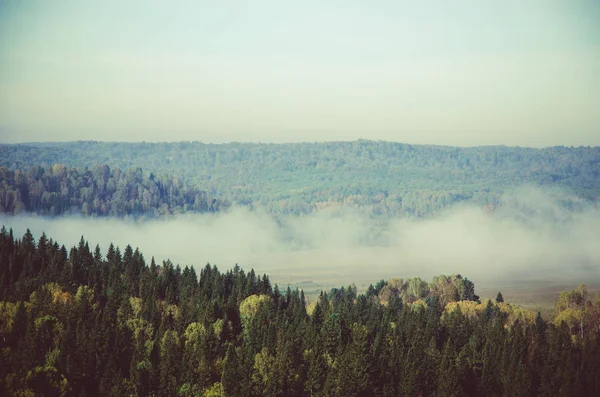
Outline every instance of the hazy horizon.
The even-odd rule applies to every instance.
[[[265,142],[269,143],[326,141],[379,140],[409,143],[460,146],[498,145],[535,147],[600,145],[600,23],[600,2],[590,0],[579,2],[546,1],[487,3],[467,0],[451,3],[417,2],[382,2],[376,6],[354,1],[347,2],[287,4],[280,2],[184,2],[175,4],[159,2],[25,2],[0,0],[0,142],[13,143],[83,140],[140,141]]]
[[[383,139],[379,140],[362,138],[351,140],[295,140],[276,142],[245,140],[247,141],[234,141],[214,142],[195,140],[108,140],[96,139],[82,140],[84,139],[57,141],[53,140],[39,141],[5,142],[0,141],[0,145],[33,145],[64,144],[80,142],[117,143],[129,144],[140,143],[160,144],[189,143],[198,143],[208,145],[248,144],[253,145],[275,145],[298,144],[309,144],[351,142],[365,141],[370,142],[384,142],[398,144],[403,144],[417,146],[430,146],[449,147],[466,148],[489,147],[523,148],[536,149],[543,149],[555,147],[577,148],[584,147],[599,147],[600,145],[561,145],[539,146],[492,144],[455,145],[410,143],[401,141],[387,140]]]

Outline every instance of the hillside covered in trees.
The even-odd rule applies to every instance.
[[[104,255],[98,245],[92,250],[84,238],[70,250],[42,234],[37,241],[28,230],[21,239],[3,227],[0,233],[0,395],[91,396],[391,396],[405,395],[458,396],[462,395],[511,396],[550,395],[583,396],[600,395],[600,299],[591,299],[583,286],[560,294],[554,319],[547,319],[503,301],[500,293],[496,301],[480,300],[471,281],[458,275],[436,277],[429,283],[419,279],[381,281],[360,295],[354,286],[331,289],[308,305],[302,291],[280,290],[266,276],[236,268],[223,272],[208,264],[198,272],[189,267],[181,268],[167,261],[157,266],[153,258],[148,265],[142,253],[128,245],[123,251],[111,244]]]
[[[355,141],[349,142],[271,144],[236,143],[224,144],[204,144],[199,142],[151,143],[74,142],[0,146],[0,164],[13,169],[26,169],[36,165],[50,166],[57,164],[78,167],[105,164],[123,169],[141,167],[148,172],[159,173],[168,172],[189,183],[201,186],[214,196],[242,205],[261,207],[275,214],[297,214],[313,212],[322,208],[359,206],[368,208],[373,215],[427,217],[447,207],[466,202],[492,209],[502,204],[502,196],[523,185],[542,187],[551,191],[566,209],[578,208],[582,203],[597,202],[600,197],[600,147],[556,147],[540,149],[512,147],[472,147],[468,148],[403,144],[389,142]]]
[[[175,178],[144,173],[140,168],[130,169],[123,171],[119,168],[111,169],[105,165],[99,165],[90,169],[67,167],[61,164],[55,164],[51,167],[42,167],[34,165],[25,170],[17,169],[11,170],[6,167],[0,167],[0,213],[17,214],[25,212],[51,216],[69,214],[82,214],[88,216],[141,216],[152,217],[189,212],[215,212],[229,207],[229,203],[212,197],[210,194],[187,185]]]

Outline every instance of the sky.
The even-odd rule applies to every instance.
[[[124,141],[282,142],[378,139],[416,144],[554,146],[600,146],[600,0],[414,1],[230,1],[33,1],[0,0],[0,142],[91,140]]]

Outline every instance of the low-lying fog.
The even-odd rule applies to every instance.
[[[301,217],[287,217],[277,222],[267,214],[240,209],[217,215],[187,215],[164,220],[134,221],[100,218],[43,218],[30,216],[0,217],[0,222],[21,235],[29,228],[37,239],[42,232],[68,247],[76,245],[83,234],[93,248],[98,242],[104,254],[110,242],[123,248],[127,244],[140,248],[148,262],[153,255],[158,262],[168,258],[181,265],[194,265],[197,269],[210,262],[225,271],[237,263],[248,271],[252,266],[258,273],[266,273],[279,285],[301,285],[309,295],[320,289],[354,283],[361,289],[383,278],[419,276],[428,280],[434,275],[460,273],[474,281],[478,291],[525,282],[552,282],[564,285],[581,283],[598,284],[600,277],[600,211],[592,207],[574,213],[561,210],[549,197],[536,190],[523,190],[520,197],[505,198],[505,206],[491,216],[478,207],[457,207],[428,220],[373,220],[360,211],[322,212]]]

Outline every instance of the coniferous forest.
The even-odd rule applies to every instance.
[[[28,230],[22,238],[3,228],[0,235],[0,396],[318,396],[531,396],[600,396],[600,299],[589,297],[584,286],[560,294],[552,320],[505,302],[500,292],[494,301],[477,297],[474,283],[460,275],[435,277],[430,283],[418,278],[382,280],[359,294],[355,286],[333,288],[309,302],[301,290],[281,290],[266,276],[236,267],[224,271],[208,264],[197,269],[147,261],[138,249],[109,246],[105,252],[83,240],[69,249],[45,234],[36,239]]]
[[[441,1],[432,7],[421,1],[271,1],[261,7],[255,1],[121,2],[0,0],[0,397],[463,397],[600,396],[600,1]]]
[[[506,194],[521,186],[534,186],[550,190],[562,207],[572,211],[585,203],[595,202],[600,195],[600,149],[596,147],[552,147],[540,149],[498,146],[460,147],[403,144],[394,142],[360,140],[351,142],[328,142],[273,144],[245,143],[207,144],[200,142],[107,142],[87,141],[42,143],[22,145],[0,145],[0,166],[24,170],[36,166],[51,167],[55,164],[63,164],[68,167],[93,167],[104,165],[124,170],[141,168],[148,173],[175,175],[186,183],[199,186],[213,196],[237,205],[263,209],[270,213],[299,215],[316,212],[324,208],[365,207],[375,216],[427,218],[453,206],[468,203],[492,209],[502,204]]]
[[[80,214],[84,216],[143,217],[157,217],[188,212],[215,212],[229,207],[229,202],[216,199],[206,192],[182,183],[174,177],[144,173],[140,168],[130,169],[123,171],[119,168],[111,169],[105,165],[99,165],[90,169],[66,167],[60,163],[52,166],[42,167],[36,165],[26,169],[11,170],[6,167],[0,167],[0,213],[15,215],[25,212],[46,216],[54,216]]]

